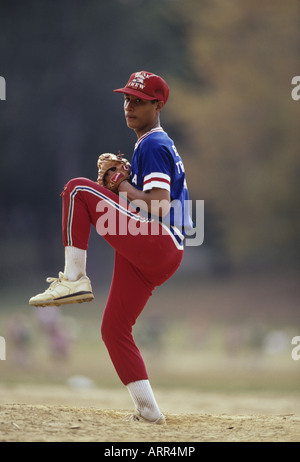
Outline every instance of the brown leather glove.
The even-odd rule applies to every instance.
[[[126,180],[130,180],[131,166],[127,159],[123,158],[123,154],[120,153],[117,155],[110,153],[104,153],[99,156],[97,164],[98,168],[98,176],[97,180],[98,184],[99,184],[116,193],[118,192],[118,189],[121,182]],[[113,172],[113,174],[108,174],[108,172]]]

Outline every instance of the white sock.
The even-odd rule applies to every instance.
[[[153,421],[157,420],[160,417],[161,413],[155,399],[149,380],[139,380],[128,384],[127,387],[135,405],[136,410],[140,413],[141,416],[148,420]]]
[[[68,279],[68,280],[73,281],[77,280],[81,277],[86,275],[86,261],[87,251],[82,249],[77,248],[72,246],[65,246],[65,264],[64,273]]]

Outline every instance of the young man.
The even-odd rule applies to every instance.
[[[159,76],[149,72],[141,71],[131,75],[126,86],[114,91],[124,94],[124,109],[127,126],[135,131],[137,138],[132,159],[131,172],[131,181],[120,182],[118,195],[95,182],[85,178],[77,178],[69,181],[62,192],[63,204],[63,241],[65,248],[65,264],[64,273],[60,272],[58,278],[47,278],[51,285],[45,292],[31,298],[29,304],[36,306],[48,306],[87,301],[94,299],[90,281],[86,275],[86,259],[91,223],[97,230],[115,250],[115,261],[113,277],[107,303],[104,311],[101,329],[102,337],[115,368],[121,380],[127,387],[135,405],[136,410],[131,419],[159,424],[165,424],[165,419],[157,404],[150,385],[144,362],[132,336],[132,328],[155,288],[171,277],[180,265],[183,254],[183,242],[185,230],[193,225],[184,206],[188,198],[183,163],[172,141],[160,126],[160,113],[168,98],[169,90],[167,83]],[[112,230],[105,231],[98,225],[105,213],[111,213],[116,222]],[[120,225],[125,220],[127,232],[120,232]],[[133,234],[129,229],[136,229]]]

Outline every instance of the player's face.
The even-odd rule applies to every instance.
[[[153,102],[141,99],[135,96],[126,94],[124,98],[124,109],[127,126],[135,131],[138,137],[139,137],[151,130],[153,128],[159,125],[159,114],[162,107],[164,103],[156,101],[153,104]]]

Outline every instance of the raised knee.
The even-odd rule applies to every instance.
[[[62,194],[63,195],[68,192],[69,192],[73,191],[75,187],[84,184],[87,180],[87,179],[83,177],[76,177],[78,178],[74,178],[68,181],[64,187]]]

